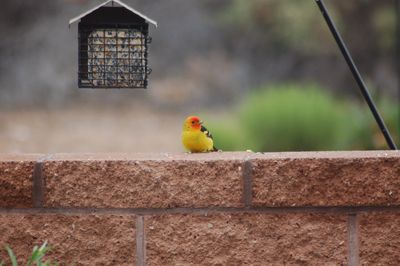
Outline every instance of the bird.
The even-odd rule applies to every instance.
[[[214,145],[212,134],[207,130],[203,123],[198,116],[188,116],[185,120],[183,125],[182,138],[182,142],[184,146],[190,153],[195,153],[218,151],[218,150]]]

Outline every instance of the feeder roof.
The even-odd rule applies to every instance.
[[[74,23],[98,9],[110,3],[115,3],[125,8],[135,14],[139,16],[148,22],[152,24],[156,27],[157,27],[157,22],[153,20],[136,10],[124,3],[119,0],[109,0],[105,2],[81,14],[74,18],[70,19],[69,24],[69,26]]]

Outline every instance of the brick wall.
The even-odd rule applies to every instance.
[[[276,265],[284,264],[301,265],[400,265],[400,153],[388,151],[370,152],[272,153],[149,154],[87,154],[25,155],[0,155],[0,246],[11,245],[18,255],[26,257],[33,245],[48,240],[53,247],[52,258],[64,263],[80,265]],[[1,250],[0,256],[6,259],[6,253]]]

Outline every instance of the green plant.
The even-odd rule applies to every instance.
[[[28,266],[34,265],[41,266],[54,266],[58,265],[57,263],[53,263],[49,260],[42,262],[43,258],[50,249],[51,248],[47,246],[47,241],[40,246],[41,247],[35,246],[34,247],[32,253],[26,264]],[[16,266],[18,265],[16,256],[15,255],[12,249],[8,246],[5,247],[11,262],[12,266]],[[5,265],[5,261],[0,261],[0,266],[1,266]]]
[[[280,85],[278,86],[266,87],[251,94],[241,107],[239,116],[243,125],[248,131],[249,136],[257,141],[258,150],[265,151],[280,151],[321,150],[328,149],[332,150],[345,148],[349,138],[348,133],[354,123],[348,115],[347,106],[342,102],[335,99],[328,93],[313,85]]]
[[[212,130],[217,145],[223,150],[245,150],[250,149],[254,151],[290,151],[313,150],[328,150],[351,149],[354,132],[357,127],[356,117],[350,114],[351,110],[348,104],[335,98],[317,86],[311,85],[289,85],[266,86],[252,92],[236,110],[232,111],[231,119],[216,123]]]
[[[254,151],[293,151],[316,150],[356,150],[387,149],[387,144],[370,111],[364,102],[346,101],[334,97],[320,87],[312,85],[302,85],[288,84],[280,85],[266,86],[254,91],[241,103],[239,107],[229,112],[229,118],[223,117],[220,121],[214,120],[206,123],[213,134],[216,146],[224,151],[243,150],[250,149]],[[399,111],[397,104],[388,98],[377,99],[378,108],[386,123],[396,143],[399,143],[399,127],[398,123]]]

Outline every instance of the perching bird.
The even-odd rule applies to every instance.
[[[182,142],[185,148],[189,151],[194,153],[203,152],[217,151],[214,145],[212,136],[210,132],[202,125],[202,122],[199,117],[195,116],[190,116],[186,118],[186,119],[183,125]]]

